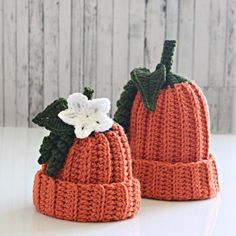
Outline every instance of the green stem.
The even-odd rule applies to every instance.
[[[166,69],[166,79],[168,82],[170,71],[171,73],[171,69],[173,61],[173,57],[176,44],[176,41],[174,40],[165,40],[161,59],[161,64],[165,65]]]
[[[94,91],[94,90],[88,87],[85,87],[84,90],[83,95],[84,93],[85,97],[86,95],[89,100],[92,98]]]

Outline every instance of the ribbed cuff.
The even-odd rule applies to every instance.
[[[147,198],[157,199],[164,200],[197,200],[210,198],[216,195],[220,188],[219,185],[218,172],[215,159],[211,153],[208,159],[196,162],[186,163],[170,163],[152,160],[133,160],[133,173],[134,177],[139,179],[141,186],[141,191],[142,197]]]
[[[133,178],[132,181],[108,184],[77,184],[52,178],[44,174],[42,170],[37,172],[34,183],[33,196],[34,204],[37,210],[46,215],[66,220],[86,222],[111,221],[122,220],[134,216],[138,211],[140,207],[140,185],[138,180]]]

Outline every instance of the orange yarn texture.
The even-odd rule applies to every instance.
[[[36,209],[44,214],[58,218],[68,220],[85,222],[112,221],[125,219],[134,216],[138,211],[140,207],[140,186],[139,181],[132,176],[132,169],[130,149],[126,136],[122,128],[118,124],[114,124],[111,130],[103,133],[96,133],[84,139],[75,139],[72,147],[69,152],[63,170],[62,168],[55,179],[45,175],[45,166],[36,174],[34,183],[33,198]]]
[[[156,109],[153,113],[144,107],[141,96],[137,92],[132,108],[129,132],[129,138],[133,162],[133,174],[140,180],[142,197],[167,200],[189,200],[204,199],[212,197],[219,191],[218,173],[215,159],[209,152],[210,133],[209,130],[209,118],[207,102],[199,87],[194,82],[188,83],[177,83],[173,88],[169,87],[160,91],[156,105]]]

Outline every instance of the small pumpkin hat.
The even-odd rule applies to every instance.
[[[38,161],[43,167],[36,173],[33,190],[33,201],[35,206],[38,211],[46,215],[66,220],[86,222],[100,222],[121,220],[134,216],[138,211],[140,207],[140,186],[139,181],[132,176],[132,169],[130,149],[126,136],[121,126],[114,123],[112,119],[106,116],[110,109],[110,101],[105,98],[91,100],[92,91],[86,87],[84,94],[76,93],[69,96],[68,100],[61,98],[55,101],[33,119],[33,122],[48,129],[50,132],[49,136],[45,137],[39,151],[41,155]]]
[[[167,200],[187,200],[206,199],[215,196],[219,189],[218,173],[214,156],[209,151],[210,136],[209,127],[209,116],[207,103],[205,98],[199,87],[195,83],[171,72],[172,60],[176,41],[165,41],[160,64],[158,64],[155,71],[151,72],[145,68],[140,68],[134,69],[131,73],[131,80],[124,86],[124,90],[121,95],[117,103],[118,108],[113,119],[123,126],[128,134],[133,162],[133,174],[140,180],[142,197]]]

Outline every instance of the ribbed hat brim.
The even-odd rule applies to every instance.
[[[42,170],[35,175],[35,178],[33,192],[33,199],[36,209],[40,212],[46,215],[66,220],[85,222],[101,222],[121,220],[134,216],[138,211],[140,207],[140,185],[138,180],[133,178],[132,180],[125,182],[106,184],[77,184],[70,182],[52,178],[44,174]]]
[[[159,161],[142,159],[138,160],[133,160],[133,173],[134,177],[138,178],[140,182],[141,186],[141,193],[142,197],[147,198],[157,199],[164,200],[197,200],[210,198],[215,196],[220,189],[219,184],[219,178],[216,163],[214,156],[210,154],[208,159],[200,161],[188,163],[178,162],[180,163],[171,163]]]

